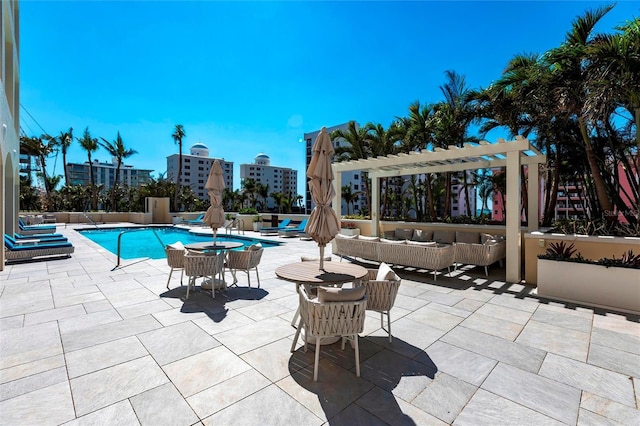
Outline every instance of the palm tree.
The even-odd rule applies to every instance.
[[[258,196],[262,199],[262,203],[263,205],[262,207],[263,211],[267,211],[267,200],[269,196],[269,184],[263,184],[257,181],[256,186],[256,192]]]
[[[251,202],[251,207],[256,208],[256,197],[257,183],[254,179],[250,178],[245,178],[242,184],[245,193]]]
[[[591,11],[587,11],[584,16],[578,18],[573,22],[571,30],[567,33],[564,43],[559,47],[548,52],[547,59],[552,68],[552,75],[556,84],[556,100],[561,111],[567,117],[576,117],[582,140],[582,146],[586,154],[586,160],[590,170],[590,179],[592,179],[599,206],[596,212],[602,211],[607,212],[612,211],[612,205],[600,167],[603,161],[597,154],[593,144],[592,137],[585,113],[587,102],[589,96],[587,76],[584,68],[585,62],[588,58],[588,47],[593,44],[593,33],[595,25],[615,6],[610,5]],[[615,221],[615,217],[608,215],[608,219]]]
[[[370,137],[366,129],[360,128],[356,125],[355,121],[350,121],[346,131],[339,129],[335,130],[331,135],[332,142],[338,137],[349,143],[346,145],[341,145],[335,148],[335,156],[334,160],[337,162],[364,159],[369,158],[371,154],[370,141]],[[361,176],[366,196],[366,208],[367,212],[371,212],[371,197],[367,173],[363,172]]]
[[[174,142],[178,144],[179,150],[179,158],[178,171],[176,179],[176,190],[174,196],[174,211],[179,211],[179,194],[181,186],[182,162],[182,141],[186,134],[184,128],[182,124],[176,124],[174,132],[172,135]]]
[[[137,153],[137,150],[126,148],[118,130],[116,139],[112,143],[101,137],[104,142],[99,142],[100,146],[106,149],[112,157],[116,159],[116,168],[112,193],[112,201],[111,205],[115,210],[116,206],[116,199],[117,189],[119,182],[120,169],[122,164],[123,159],[125,159]]]
[[[341,191],[341,198],[345,201],[347,208],[347,215],[350,215],[351,213],[350,207],[357,201],[360,194],[359,192],[353,192],[351,184],[342,186]]]
[[[78,141],[83,149],[87,151],[88,159],[88,163],[90,174],[91,195],[92,205],[92,210],[97,210],[98,206],[97,191],[96,191],[94,170],[93,168],[92,153],[97,151],[99,146],[97,138],[92,138],[88,126],[85,130],[82,138],[77,138]]]
[[[21,153],[36,157],[41,169],[41,170],[35,174],[43,180],[45,190],[48,200],[54,187],[49,184],[54,183],[47,179],[46,162],[47,158],[54,150],[54,144],[49,136],[44,134],[39,137],[30,137],[20,136],[20,145]],[[47,139],[47,143],[43,142]]]
[[[73,128],[69,128],[67,132],[61,131],[59,136],[50,138],[52,141],[55,147],[59,147],[62,154],[65,184],[68,185],[70,184],[68,177],[68,170],[66,158],[67,152],[73,140]]]

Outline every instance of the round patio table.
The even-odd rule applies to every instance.
[[[284,280],[298,284],[297,290],[300,291],[300,286],[303,285],[308,295],[312,288],[319,286],[340,286],[345,283],[355,281],[364,278],[368,273],[367,269],[361,266],[349,263],[333,262],[323,262],[324,270],[319,270],[319,261],[311,261],[307,262],[301,262],[285,265],[277,268],[275,272],[278,277]],[[331,344],[337,342],[340,338],[326,338],[321,340],[321,345]],[[292,326],[295,326],[295,322],[299,315],[299,306],[292,320]],[[312,340],[307,343],[311,344]]]

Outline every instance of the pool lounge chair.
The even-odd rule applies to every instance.
[[[28,234],[14,233],[14,237],[17,241],[24,239],[32,239],[36,238],[42,240],[56,240],[67,239],[62,234],[56,233],[51,233],[43,234],[45,233],[26,235]]]
[[[277,227],[263,227],[259,228],[259,231],[261,235],[278,233],[279,230],[286,228],[289,224],[291,220],[289,219],[285,219],[281,221]]]
[[[204,219],[205,213],[201,213],[196,219],[190,220],[183,220],[182,222],[183,224],[192,225],[204,225]]]
[[[302,233],[304,233],[307,223],[308,219],[304,219],[300,224],[296,226],[283,228],[278,230],[278,235],[281,237],[285,236],[286,237],[295,237]]]
[[[57,226],[53,225],[28,225],[24,222],[22,218],[18,217],[18,221],[20,229],[33,230],[40,230],[55,231]]]
[[[4,234],[5,239],[9,241],[12,244],[16,246],[34,245],[39,244],[54,244],[67,243],[68,241],[66,237],[62,236],[58,238],[50,239],[52,238],[40,238],[36,235],[30,238],[26,238],[18,239],[14,238],[7,234]]]
[[[25,260],[32,260],[36,258],[47,257],[57,257],[59,256],[70,257],[74,251],[74,247],[70,242],[16,245],[5,237],[5,259],[7,262]]]

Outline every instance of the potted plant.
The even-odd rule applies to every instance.
[[[261,223],[261,216],[259,215],[255,215],[253,218],[253,231],[257,232],[259,230]]]
[[[563,241],[551,244],[546,253],[538,256],[538,295],[545,297],[632,313],[640,315],[640,255],[634,254],[632,250],[627,251],[619,258],[614,257],[595,260],[585,259],[581,254],[576,252],[573,244],[568,245]]]
[[[340,232],[341,234],[350,236],[355,235],[360,235],[360,231],[353,222],[348,222],[342,221],[341,224],[341,228]]]

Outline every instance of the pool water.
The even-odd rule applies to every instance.
[[[114,254],[117,255],[117,243],[118,237],[123,231],[127,231],[121,238],[121,259],[145,258],[158,259],[166,258],[164,248],[167,244],[171,244],[181,241],[184,245],[201,242],[212,242],[213,238],[211,235],[199,235],[182,229],[171,227],[150,227],[137,228],[110,228],[83,230],[79,231],[82,235]],[[243,250],[244,247],[260,242],[264,248],[278,246],[277,242],[234,235],[230,236],[218,234],[217,241],[223,241],[242,242],[243,246],[235,250]]]

